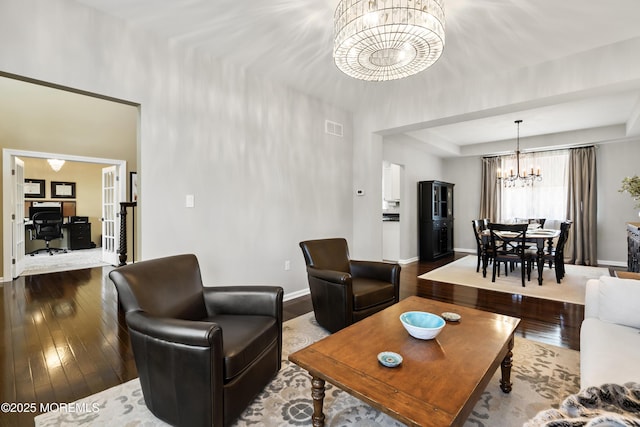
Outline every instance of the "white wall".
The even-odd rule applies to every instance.
[[[383,150],[383,159],[404,166],[404,179],[402,183],[403,190],[401,204],[401,213],[400,217],[401,233],[400,261],[409,261],[417,259],[419,255],[418,240],[418,208],[417,201],[418,197],[417,186],[418,181],[435,180],[444,180],[442,169],[442,160],[421,148],[419,144],[407,137],[393,136],[384,139]]]
[[[381,193],[380,166],[383,159],[379,139],[398,130],[410,130],[420,123],[436,123],[440,120],[450,121],[458,115],[467,119],[540,106],[554,102],[571,101],[587,93],[596,93],[604,87],[614,87],[621,91],[635,87],[640,73],[640,56],[635,54],[640,48],[640,37],[512,72],[502,72],[489,76],[479,76],[473,81],[452,81],[450,86],[435,87],[423,96],[412,96],[415,89],[411,84],[411,78],[405,79],[393,98],[386,99],[382,102],[371,102],[369,111],[358,111],[354,120],[354,159],[363,159],[354,163],[354,178],[359,179],[369,179],[368,188],[376,189],[375,198]],[[480,162],[478,154],[477,170],[466,168],[471,164],[467,158],[448,159],[443,174],[445,180],[456,184],[454,198],[456,217],[454,246],[458,248],[475,248],[475,244],[459,240],[464,234],[472,217],[462,218],[459,200],[464,196],[466,204],[473,205],[473,187],[462,186],[463,180],[479,180]],[[370,257],[379,257],[381,253],[378,235],[381,235],[381,224],[375,204],[361,202],[354,204],[354,240],[358,250]],[[609,142],[602,135],[614,133],[625,128],[618,126],[613,129],[593,129],[562,135],[562,144],[583,144]],[[605,253],[598,249],[599,259],[612,259],[620,263],[624,259],[617,250]],[[615,224],[601,224],[603,239],[610,238],[612,229],[623,227],[623,223]],[[476,206],[471,212],[474,217],[479,214]],[[595,68],[593,58],[599,58]],[[558,136],[550,136],[550,140]]]
[[[6,0],[0,4],[0,71],[100,94],[141,104],[139,159],[141,258],[145,259],[185,252],[195,253],[201,261],[204,281],[209,284],[266,283],[283,285],[288,296],[307,289],[304,261],[298,243],[302,239],[341,235],[351,240],[353,216],[351,118],[348,113],[219,61],[176,50],[128,28],[112,18],[67,0]],[[338,138],[324,134],[325,118],[344,124],[345,138]],[[185,208],[186,194],[195,195],[195,208]],[[284,271],[285,260],[291,260],[291,271]]]

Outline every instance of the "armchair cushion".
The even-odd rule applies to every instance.
[[[225,382],[229,381],[241,373],[249,366],[260,357],[264,350],[278,344],[278,326],[274,318],[265,316],[217,315],[206,320],[219,325],[223,332],[224,344],[224,353],[223,357]]]
[[[307,241],[301,246],[307,265],[322,270],[331,270],[348,273],[352,273],[349,259],[348,246],[345,239],[335,238],[337,239],[327,239]]]
[[[354,310],[363,310],[374,306],[384,302],[393,301],[395,296],[395,289],[393,284],[377,280],[358,278],[353,278],[353,298],[354,302],[353,306]]]
[[[204,303],[203,290],[199,265],[196,256],[180,255],[162,259],[153,259],[121,267],[108,274],[118,289],[118,299],[127,312],[135,310],[143,310],[151,316],[181,319],[186,320],[201,320],[207,317],[207,311]]]

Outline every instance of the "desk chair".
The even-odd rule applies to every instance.
[[[55,252],[60,252],[67,253],[66,249],[50,247],[50,241],[56,239],[63,239],[62,226],[63,220],[60,212],[54,211],[46,211],[42,212],[38,212],[32,216],[34,233],[31,234],[31,240],[45,240],[45,248],[41,248],[31,252],[30,255],[33,256],[37,253],[44,251],[48,252],[50,256]]]

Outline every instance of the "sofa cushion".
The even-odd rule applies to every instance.
[[[640,331],[634,328],[623,326],[593,318],[588,318],[583,321],[581,328],[580,368],[581,374],[581,387],[600,386],[606,383],[624,384],[630,381],[640,382],[640,338]]]
[[[602,276],[600,280],[599,292],[598,317],[604,321],[632,327],[640,329],[640,281],[631,279],[623,279],[612,277]]]

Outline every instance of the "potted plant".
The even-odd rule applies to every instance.
[[[636,175],[632,177],[625,177],[622,181],[622,186],[618,192],[626,192],[630,194],[632,198],[636,201],[636,208],[640,208],[640,177]]]

